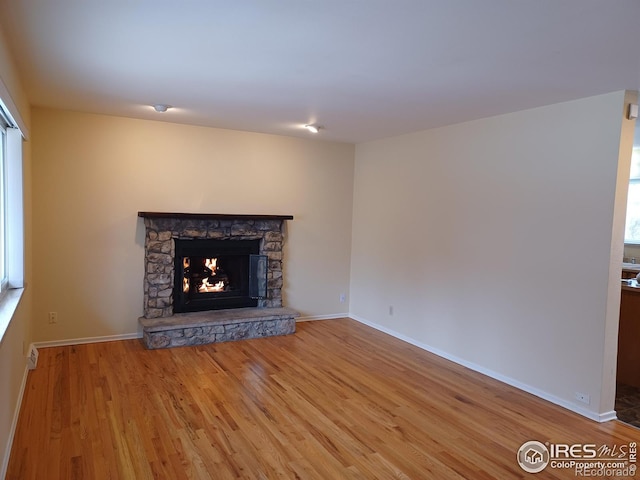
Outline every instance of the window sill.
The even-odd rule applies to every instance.
[[[25,288],[14,288],[7,291],[0,300],[0,345],[5,338],[4,337],[21,299]]]

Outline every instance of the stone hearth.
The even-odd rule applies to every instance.
[[[148,349],[166,348],[190,345],[199,345],[213,343],[291,334],[295,332],[295,323],[298,313],[290,309],[284,308],[239,308],[234,309],[178,314],[171,317],[152,319],[141,318],[140,322],[143,327],[143,342]]]
[[[145,242],[145,260],[143,316],[139,320],[143,328],[143,341],[148,349],[201,344],[295,333],[296,312],[282,307],[284,220],[293,220],[293,216],[271,215],[239,215],[139,212],[138,216],[143,217],[146,229]],[[260,255],[267,256],[267,286],[266,297],[258,299],[258,308],[241,308],[174,314],[173,302],[175,239],[260,240]]]

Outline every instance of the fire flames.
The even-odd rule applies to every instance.
[[[217,282],[212,278],[216,276],[217,266],[217,258],[209,258],[205,260],[205,267],[212,272],[210,277],[204,279],[198,290],[201,293],[216,292],[220,292],[224,291],[225,287],[225,282],[221,280]]]
[[[212,276],[216,274],[217,264],[217,258],[207,258],[209,259],[205,259],[205,267],[212,271]]]
[[[186,275],[183,279],[183,290],[184,294],[189,292],[190,284],[189,279]],[[184,257],[183,260],[183,268],[185,272],[189,269],[190,265],[190,258],[188,257]]]
[[[200,293],[215,292],[219,292],[224,291],[225,284],[224,281],[220,281],[214,284],[209,283],[209,278],[205,278],[198,290]]]
[[[199,268],[197,277],[193,279],[197,288],[198,293],[224,292],[227,287],[228,280],[226,274],[218,268],[217,264],[218,258],[206,258],[204,261],[204,268],[201,275]],[[191,288],[191,259],[188,257],[183,257],[183,269],[184,273],[183,282],[183,293],[188,294]],[[196,278],[201,278],[205,276],[201,282]]]

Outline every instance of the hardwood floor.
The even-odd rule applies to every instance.
[[[8,479],[272,479],[277,478],[324,479],[497,479],[530,478],[516,463],[517,450],[526,441],[620,445],[640,441],[640,431],[616,421],[598,424],[518,390],[454,364],[356,322],[346,319],[300,323],[296,335],[202,346],[148,351],[136,340],[42,349],[37,370],[30,372],[8,469]],[[575,471],[548,468],[534,478],[575,478]]]

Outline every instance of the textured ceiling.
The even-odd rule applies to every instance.
[[[640,0],[563,0],[245,0],[241,1],[197,0],[0,0],[0,24],[12,51],[29,98],[33,105],[242,130],[309,137],[302,125],[316,122],[325,128],[314,138],[356,143],[617,90],[640,88],[640,44],[639,37]],[[163,102],[176,107],[163,114],[155,113],[149,105]]]

